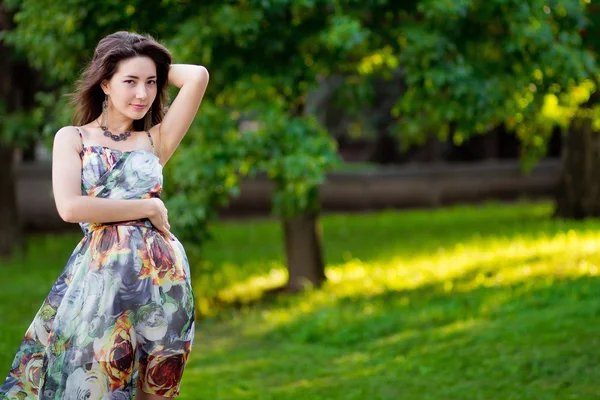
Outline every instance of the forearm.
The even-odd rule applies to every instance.
[[[142,219],[151,217],[155,211],[151,199],[146,199],[124,200],[99,198],[86,196],[77,196],[62,204],[62,207],[57,206],[61,218],[67,222],[76,223],[84,222],[97,223],[109,223]]]
[[[191,82],[201,82],[208,79],[208,72],[205,67],[199,65],[183,64],[172,64],[169,71],[168,78],[168,83],[177,87],[178,88],[182,88],[186,83]]]

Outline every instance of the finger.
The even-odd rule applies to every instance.
[[[170,231],[166,229],[162,229],[161,232],[161,233],[165,238],[166,239],[170,239],[172,235],[171,235]]]
[[[171,230],[167,231],[167,238],[171,240],[171,241],[175,241],[175,236],[169,231]]]

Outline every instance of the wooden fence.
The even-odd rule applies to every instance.
[[[421,164],[379,169],[366,172],[337,172],[329,174],[327,181],[319,190],[324,212],[349,211],[434,207],[458,203],[475,202],[490,199],[512,200],[521,197],[537,198],[551,196],[559,182],[560,162],[557,158],[541,161],[530,174],[523,174],[518,161],[489,161],[477,163],[453,164]],[[17,167],[17,190],[19,212],[26,228],[31,231],[53,231],[67,229],[72,226],[61,221],[56,211],[52,195],[50,166],[46,161],[34,164],[24,164]],[[224,217],[241,217],[266,215],[270,212],[272,185],[264,176],[242,182],[240,197],[233,200],[230,206],[221,212]]]

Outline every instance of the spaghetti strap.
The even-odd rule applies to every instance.
[[[79,134],[82,146],[83,148],[84,144],[84,141],[82,133],[79,127],[75,127],[77,130]]]
[[[152,137],[149,131],[146,131],[147,134],[150,141],[150,143],[152,147],[153,151],[154,149],[154,145]]]

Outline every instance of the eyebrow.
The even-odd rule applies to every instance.
[[[125,77],[125,78],[129,78],[140,79],[139,77],[132,75],[128,75],[126,76]],[[157,77],[155,76],[151,76],[146,79],[152,79]]]

